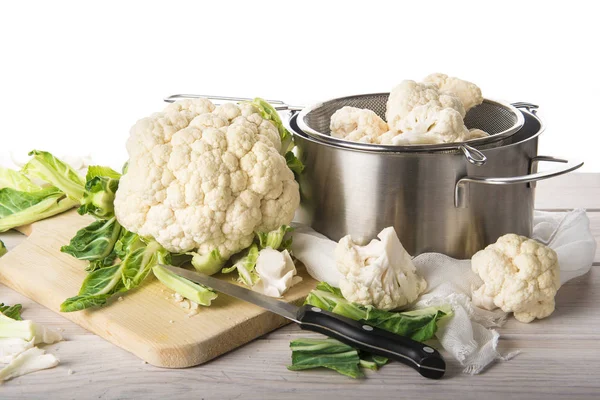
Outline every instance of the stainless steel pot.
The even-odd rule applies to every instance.
[[[296,123],[297,114],[286,121],[298,148],[298,155],[306,167],[300,179],[301,193],[301,209],[297,218],[335,241],[348,234],[359,240],[367,241],[375,237],[383,228],[393,225],[406,249],[413,255],[429,251],[440,252],[456,258],[468,258],[503,234],[512,233],[530,236],[532,232],[535,187],[534,182],[567,173],[580,167],[584,163],[537,155],[538,139],[544,128],[535,111],[521,110],[525,119],[523,128],[501,146],[481,151],[488,157],[485,165],[479,166],[469,163],[460,151],[422,153],[399,152],[395,153],[350,149],[322,142],[302,132]],[[558,170],[537,172],[537,164],[543,161],[563,163]]]

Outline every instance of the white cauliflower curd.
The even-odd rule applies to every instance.
[[[405,80],[395,87],[390,93],[386,107],[386,118],[391,131],[403,132],[399,124],[405,118],[417,107],[427,105],[441,109],[450,109],[455,110],[462,119],[465,115],[464,106],[458,97],[450,93],[440,92],[439,88],[434,84],[420,83],[410,80]]]
[[[253,240],[256,232],[268,232],[290,223],[300,200],[298,184],[281,153],[285,153],[277,126],[252,103],[228,104],[216,107],[205,98],[177,102],[169,105],[161,112],[140,120],[131,129],[127,147],[130,159],[127,172],[121,179],[114,203],[117,219],[123,227],[144,237],[151,237],[170,252],[181,253],[195,250],[203,256],[217,250],[223,259],[249,246]]]
[[[414,265],[410,256],[403,247],[393,227],[387,227],[378,234],[379,241],[375,239],[365,246],[357,245],[349,235],[340,240],[335,251],[337,269],[343,276],[339,283],[340,290],[345,298],[349,301],[364,305],[371,305],[379,309],[386,310],[397,309],[415,301],[421,293],[425,291],[427,284],[425,280],[416,274]]]
[[[346,106],[336,111],[332,116],[330,122],[330,126],[331,136],[355,142],[370,143],[379,143],[379,137],[383,134],[388,131],[388,126],[373,110],[355,108]]]
[[[532,239],[514,234],[508,234],[499,238],[497,242],[488,246],[474,255],[472,259],[472,270],[482,278],[484,284],[472,293],[472,299],[475,305],[491,310],[499,307],[506,312],[513,312],[515,317],[518,321],[526,323],[549,316],[555,309],[555,296],[560,286],[559,266],[557,256],[554,250]]]
[[[463,105],[465,111],[467,111],[483,102],[483,98],[481,90],[478,86],[470,82],[454,77],[449,77],[448,75],[439,73],[433,73],[424,78],[423,82],[435,84],[441,92],[448,92],[459,98]]]

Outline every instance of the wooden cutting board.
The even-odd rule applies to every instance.
[[[0,259],[0,281],[6,285],[114,344],[134,354],[145,361],[156,366],[171,368],[180,368],[198,365],[246,343],[285,324],[287,320],[253,305],[220,294],[211,307],[202,307],[197,315],[190,317],[185,309],[172,300],[172,291],[166,288],[152,276],[138,289],[123,294],[122,300],[113,299],[103,308],[69,313],[60,313],[59,306],[66,298],[76,295],[86,274],[84,270],[86,263],[60,252],[60,247],[68,243],[77,231],[91,222],[91,218],[79,216],[74,210],[21,229],[29,237]],[[316,284],[301,267],[298,271],[303,281],[291,288],[285,297],[286,301],[301,303],[307,294]],[[221,279],[234,280],[234,273]]]

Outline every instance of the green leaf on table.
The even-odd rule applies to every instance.
[[[112,295],[113,294],[95,295],[88,295],[71,297],[63,302],[60,307],[61,312],[71,312],[78,311],[92,307],[96,307],[104,305]]]
[[[67,312],[78,311],[89,307],[102,305],[114,294],[125,290],[122,280],[123,265],[120,263],[113,266],[102,268],[90,273],[84,280],[77,296],[69,298],[62,303],[60,308],[62,312]]]
[[[326,283],[322,282],[317,285],[316,289],[310,292],[307,297],[305,303],[321,308],[352,319],[367,322],[368,324],[417,341],[426,341],[433,337],[437,329],[437,324],[440,319],[452,314],[451,306],[447,305],[432,307],[406,312],[399,312],[379,310],[369,306],[364,306],[349,302],[343,297],[340,290]]]
[[[48,152],[43,151],[33,150],[28,154],[34,157],[23,167],[22,171],[25,175],[36,177],[51,184],[59,189],[68,196],[71,200],[79,202],[83,196],[85,182],[73,168]]]
[[[96,267],[111,265],[116,257],[111,257],[115,244],[120,236],[121,228],[115,217],[108,220],[103,220],[95,221],[77,232],[68,245],[61,247],[62,252],[69,254],[78,259],[93,262],[101,261]]]
[[[19,191],[28,192],[36,191],[41,189],[41,187],[31,182],[31,180],[24,174],[18,171],[7,168],[0,167],[0,189],[5,188],[9,188],[14,189]]]
[[[21,304],[17,304],[10,306],[3,303],[0,303],[0,313],[1,313],[5,316],[15,320],[22,320],[21,314],[22,306]]]
[[[66,211],[77,205],[77,202],[66,197],[64,193],[56,187],[49,187],[31,192],[24,192],[9,188],[0,189],[0,232],[41,220]]]
[[[364,376],[359,367],[360,360],[358,351],[349,346],[331,338],[329,339],[300,339],[294,340],[289,344],[292,351],[292,364],[286,368],[293,371],[310,369],[322,367],[331,369],[352,378],[358,378]]]

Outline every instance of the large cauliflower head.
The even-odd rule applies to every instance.
[[[379,309],[388,310],[402,307],[416,300],[419,295],[426,289],[427,283],[423,278],[417,275],[410,256],[403,247],[393,227],[387,227],[378,236],[379,240],[374,240],[365,246],[361,246],[355,243],[349,235],[340,240],[335,251],[337,269],[343,276],[339,283],[340,290],[347,300],[364,305],[371,305]]]
[[[355,142],[370,143],[379,143],[379,137],[384,133],[388,131],[388,124],[380,118],[376,113],[368,109],[362,109],[346,106],[334,112],[330,120],[330,124],[331,136]]]
[[[206,254],[217,248],[223,259],[249,246],[253,240],[255,231],[268,232],[290,223],[299,204],[299,187],[280,152],[282,145],[278,129],[271,121],[262,117],[258,109],[250,103],[235,104],[231,103],[216,107],[205,98],[177,102],[167,106],[162,112],[140,120],[132,127],[127,144],[129,157],[128,172],[121,178],[115,201],[115,214],[123,227],[142,236],[152,237],[167,250],[173,252],[185,252],[195,250],[201,254]]]
[[[499,238],[497,242],[488,246],[474,255],[472,259],[472,270],[480,276],[484,284],[473,292],[472,297],[474,303],[479,306],[490,310],[498,307],[507,312],[513,312],[516,319],[526,323],[549,316],[555,309],[555,296],[560,286],[559,267],[557,256],[554,250],[532,239],[514,234],[508,234]]]

